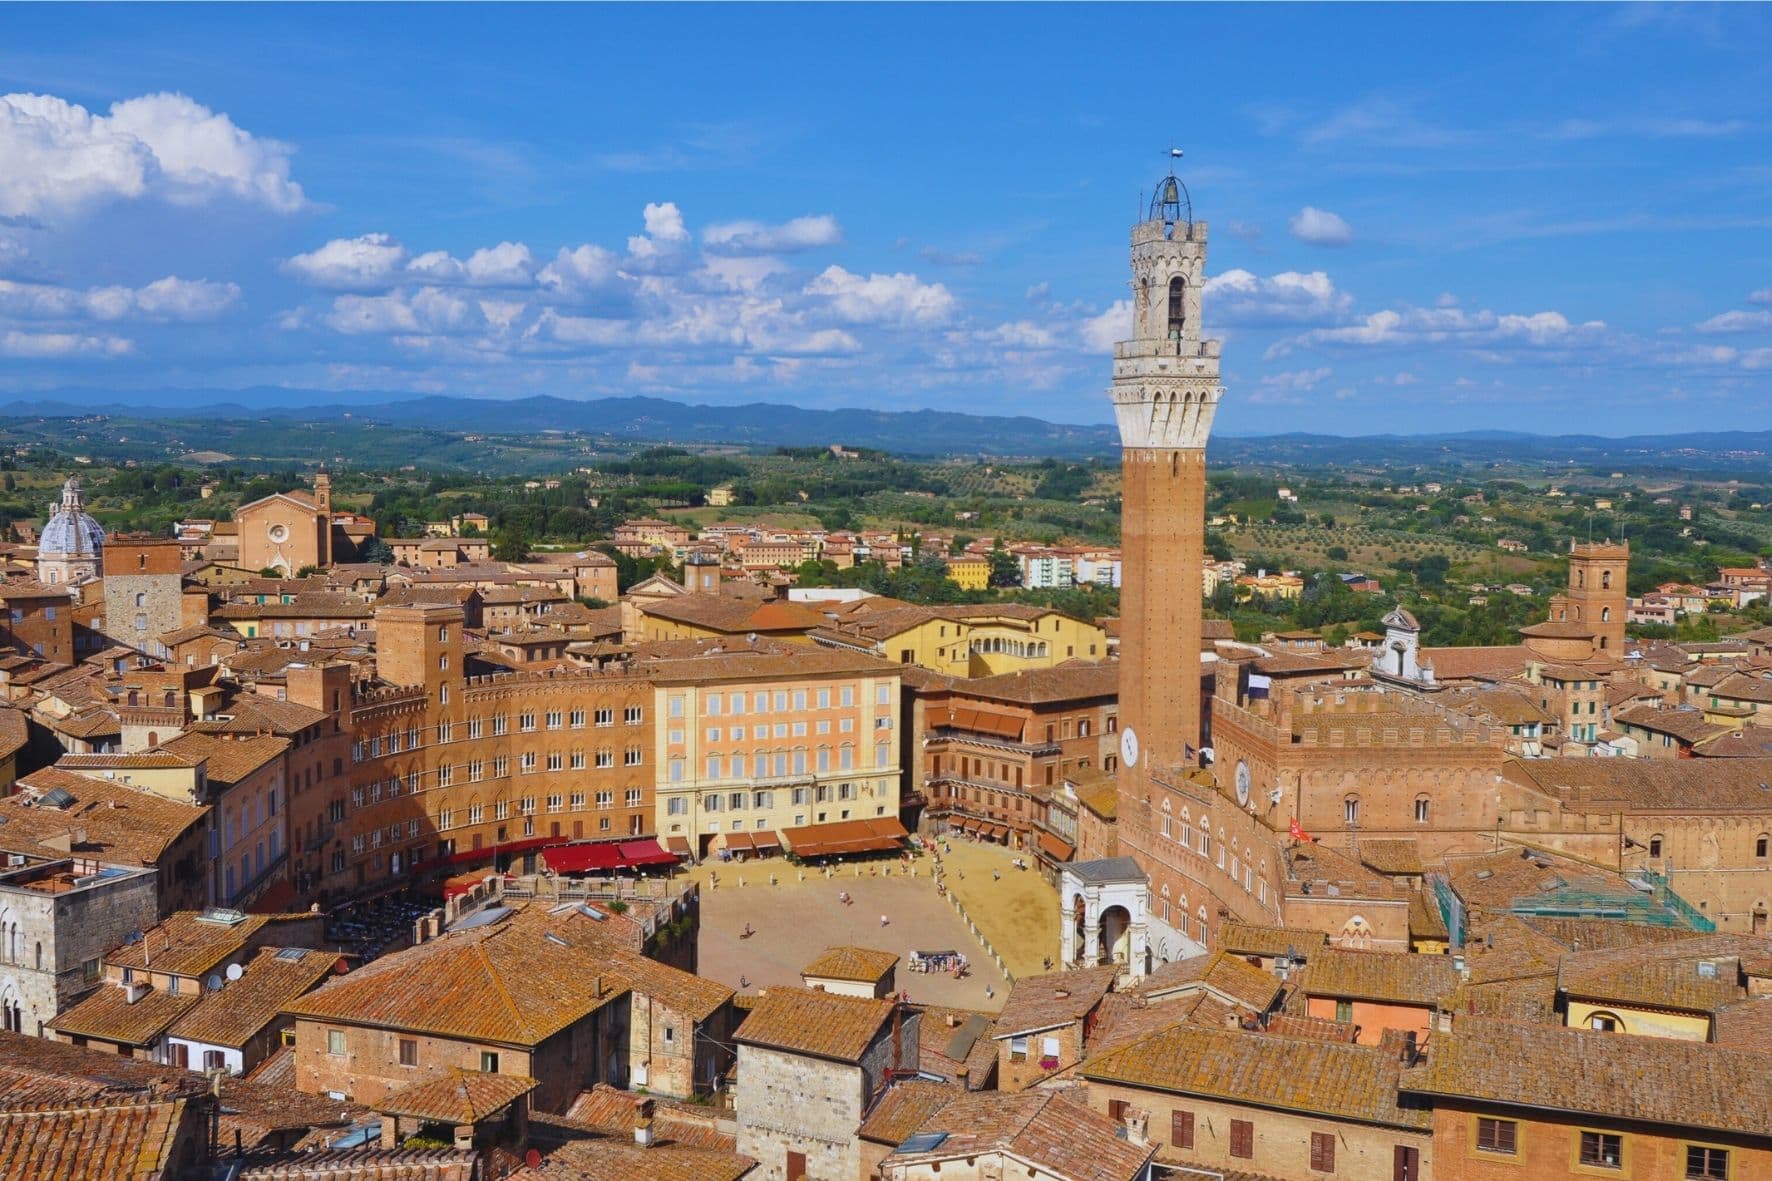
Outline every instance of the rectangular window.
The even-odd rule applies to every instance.
[[[606,749],[598,751],[596,755],[596,766],[599,768],[609,768],[614,766],[614,755],[613,751]]]
[[[586,721],[586,712],[581,708],[570,711],[570,726],[575,729],[584,728]]]
[[[1028,1039],[1025,1035],[1011,1038],[1010,1051],[1010,1062],[1022,1062],[1026,1060],[1028,1049]]]
[[[599,727],[613,726],[614,722],[614,712],[612,708],[600,708],[595,711],[595,725]]]
[[[1335,1004],[1336,1021],[1344,1024],[1352,1022],[1352,1001],[1337,1000]]]
[[[708,693],[705,698],[705,711],[708,716],[720,716],[722,709],[722,693]]]
[[[551,730],[556,730],[562,728],[564,720],[563,712],[558,710],[550,710],[546,712],[545,719],[546,727]]]
[[[1335,1153],[1336,1143],[1334,1135],[1327,1133],[1312,1133],[1310,1148],[1310,1167],[1312,1171],[1332,1174],[1335,1170]]]
[[[583,770],[586,766],[586,758],[585,754],[582,750],[572,751],[570,757],[570,767],[574,770]]]
[[[328,1042],[327,1053],[332,1056],[344,1056],[346,1052],[346,1040],[345,1033],[340,1030],[329,1030],[327,1034]]]
[[[482,1073],[497,1074],[499,1067],[499,1056],[497,1052],[487,1051],[482,1051],[480,1058],[480,1069]]]
[[[683,717],[685,707],[683,695],[671,695],[668,700],[668,716],[674,719]]]
[[[624,765],[630,767],[641,765],[642,750],[637,747],[628,747],[624,753]]]
[[[1689,1181],[1728,1181],[1729,1152],[1725,1149],[1690,1144],[1686,1149],[1686,1165],[1685,1178]]]
[[[624,712],[624,723],[630,725],[636,725],[641,723],[642,719],[642,708],[639,706],[627,706]]]
[[[1248,1159],[1253,1157],[1253,1126],[1252,1121],[1233,1119],[1230,1122],[1230,1155],[1237,1158]]]
[[[1482,1117],[1477,1118],[1475,1147],[1480,1151],[1511,1155],[1517,1153],[1517,1125],[1516,1121]]]
[[[1583,1166],[1615,1169],[1623,1169],[1622,1136],[1618,1134],[1582,1131],[1579,1142],[1578,1161]]]
[[[399,1041],[399,1065],[407,1067],[416,1067],[418,1063],[418,1044],[416,1039],[402,1038]]]
[[[1171,1142],[1173,1147],[1189,1149],[1194,1148],[1194,1114],[1190,1111],[1173,1111],[1171,1119]]]

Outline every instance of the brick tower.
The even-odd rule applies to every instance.
[[[1593,630],[1597,651],[1616,658],[1622,657],[1628,608],[1627,591],[1629,546],[1628,541],[1608,542],[1571,543],[1569,557],[1569,579],[1567,591],[1552,600],[1551,620],[1581,623]]]
[[[1173,173],[1160,182],[1147,219],[1133,227],[1131,238],[1134,316],[1133,338],[1116,345],[1112,391],[1121,443],[1123,479],[1120,718],[1122,723],[1121,792],[1145,798],[1138,785],[1148,772],[1163,775],[1179,766],[1197,764],[1202,731],[1201,670],[1202,571],[1206,490],[1205,446],[1222,388],[1219,381],[1220,341],[1201,339],[1200,311],[1207,242],[1207,223],[1193,220],[1188,192]]]

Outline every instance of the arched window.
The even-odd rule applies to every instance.
[[[1609,570],[1603,570],[1601,573],[1601,589],[1610,589],[1612,577],[1612,572]]]
[[[1755,858],[1762,860],[1767,859],[1772,850],[1772,834],[1762,833],[1755,840]]]
[[[146,597],[145,592],[138,592],[135,596],[135,605],[138,607],[145,607],[146,603]]]
[[[1591,1030],[1609,1032],[1622,1032],[1624,1027],[1623,1023],[1613,1012],[1599,1011],[1590,1015],[1588,1023]]]
[[[1427,824],[1430,816],[1430,798],[1424,794],[1416,796],[1415,803],[1415,819],[1418,824]]]
[[[1656,859],[1662,858],[1663,853],[1663,835],[1658,833],[1651,836],[1648,848],[1648,857]]]
[[[1602,607],[1601,614],[1601,622],[1609,622],[1610,618],[1610,607]]]
[[[1581,589],[1585,587],[1585,571],[1579,568],[1575,571],[1576,579],[1576,585],[1577,589]]]
[[[1344,800],[1344,823],[1351,825],[1357,824],[1359,815],[1359,799],[1357,795],[1348,795]]]
[[[1185,322],[1185,280],[1177,275],[1170,282],[1168,300],[1168,317],[1167,338],[1173,340],[1182,339]]]

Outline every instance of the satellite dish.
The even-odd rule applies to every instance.
[[[207,978],[205,982],[205,988],[209,991],[213,992],[220,991],[223,987],[223,980],[220,975],[211,973]]]
[[[243,976],[244,970],[238,963],[228,965],[226,972],[226,976],[229,981],[237,981]]]

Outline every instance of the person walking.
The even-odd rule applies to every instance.
[[[889,919],[887,915],[883,913],[880,917],[880,925],[883,929],[889,925]]]

